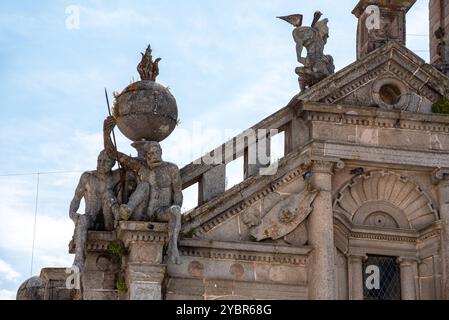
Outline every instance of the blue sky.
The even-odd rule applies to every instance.
[[[70,266],[73,257],[67,254],[67,246],[73,231],[73,225],[68,218],[68,207],[81,172],[95,168],[97,154],[102,149],[101,129],[103,120],[107,114],[102,88],[120,91],[134,79],[138,79],[136,68],[142,52],[150,42],[156,55],[162,57],[158,82],[168,86],[177,99],[181,123],[172,136],[163,143],[165,159],[184,166],[224,141],[227,137],[251,126],[287,104],[299,90],[294,70],[297,65],[294,43],[291,37],[292,27],[274,17],[295,13],[304,13],[305,24],[310,24],[315,10],[320,9],[330,21],[330,38],[325,52],[333,55],[338,70],[355,60],[356,19],[350,14],[357,1],[252,0],[94,1],[11,1],[0,1],[0,151],[0,292],[0,299],[14,298],[16,289],[30,274],[37,175],[4,175],[54,171],[69,171],[73,173],[41,175],[40,179],[33,274],[37,274],[43,266]],[[428,61],[428,0],[419,0],[408,16],[408,46]],[[76,5],[80,11],[79,29],[71,30],[66,27],[66,7]],[[130,153],[129,141],[120,136],[118,142],[120,150]],[[229,175],[230,182],[237,181],[241,170],[237,165]],[[186,207],[193,206],[193,192],[186,192]]]

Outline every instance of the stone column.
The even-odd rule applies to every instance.
[[[400,265],[401,290],[402,300],[416,300],[415,276],[415,271],[417,267],[417,263],[416,259],[400,258],[399,257],[398,262]]]
[[[315,161],[312,170],[312,180],[313,188],[320,191],[313,204],[313,210],[310,215],[308,223],[309,231],[309,242],[314,247],[310,257],[309,274],[309,298],[313,300],[337,300],[336,281],[335,258],[335,250],[333,225],[332,186],[333,164],[329,162]]]
[[[444,288],[443,297],[445,300],[449,299],[449,169],[440,169],[436,170],[432,176],[432,181],[437,187],[437,191],[438,197],[440,218],[443,223],[442,242],[442,255],[444,267],[443,270],[443,280],[444,278],[443,287]]]
[[[125,245],[128,251],[127,260],[125,266],[125,274],[128,291],[129,300],[162,300],[162,285],[166,272],[166,265],[163,264],[163,252],[164,246],[168,241],[168,233],[167,224],[160,223],[140,222],[120,222],[117,232],[118,237]]]
[[[350,291],[350,300],[364,300],[364,294],[363,271],[363,262],[366,258],[366,256],[361,256],[351,255],[349,258],[350,282],[351,280]]]

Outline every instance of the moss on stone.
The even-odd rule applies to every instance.
[[[194,237],[195,233],[195,229],[193,229],[185,233],[183,233],[181,234],[181,238],[190,239],[192,239]]]
[[[432,111],[433,113],[444,114],[449,114],[449,99],[442,95],[432,107]]]
[[[127,283],[126,285],[126,280],[123,278],[121,277],[117,279],[116,286],[117,290],[121,293],[126,293],[128,290]]]
[[[111,242],[108,246],[108,250],[109,254],[120,259],[125,255],[126,255],[127,251],[123,243],[118,241],[116,242]]]

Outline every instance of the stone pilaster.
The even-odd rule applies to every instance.
[[[162,300],[163,296],[163,290],[162,286],[166,273],[166,265],[163,264],[163,252],[165,244],[168,242],[168,233],[167,224],[144,222],[121,222],[117,230],[117,236],[124,244],[128,251],[128,254],[125,265],[125,271],[126,283],[128,290],[128,298],[131,300]]]
[[[350,255],[348,261],[349,259],[350,281],[350,300],[364,300],[364,294],[363,271],[363,262],[368,257],[360,255],[359,256],[355,255]]]
[[[442,256],[444,265],[443,272],[444,284],[444,288],[443,299],[449,299],[449,169],[447,168],[445,169],[439,169],[434,172],[432,176],[432,179],[437,188],[439,207],[440,218],[443,222],[442,247]]]
[[[310,258],[309,283],[309,298],[313,300],[333,300],[337,299],[336,283],[335,254],[333,218],[332,196],[331,192],[332,188],[332,178],[334,165],[332,162],[318,161],[314,161],[312,169],[312,180],[313,188],[320,191],[313,204],[313,210],[309,218],[308,227],[309,225],[309,242],[313,247],[313,251]]]
[[[417,299],[415,283],[416,281],[417,259],[402,258],[398,258],[398,262],[400,265],[401,290],[402,300],[415,300]]]

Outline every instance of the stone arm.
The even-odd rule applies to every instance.
[[[104,142],[104,147],[109,157],[118,161],[123,165],[126,169],[134,171],[136,174],[140,170],[142,166],[140,162],[127,155],[116,150],[111,138],[111,133],[115,126],[116,122],[114,117],[110,116],[104,122],[103,132]]]
[[[173,205],[177,206],[182,207],[183,200],[182,187],[182,180],[179,169],[175,166],[173,169],[172,174],[172,181],[173,201]]]
[[[296,45],[297,61],[302,64],[305,65],[305,61],[306,59],[302,57],[303,47],[303,43],[301,42],[297,42]]]
[[[81,177],[70,205],[69,214],[70,219],[76,224],[78,219],[80,215],[77,211],[79,209],[81,200],[84,196],[86,188],[88,173],[84,173]]]

